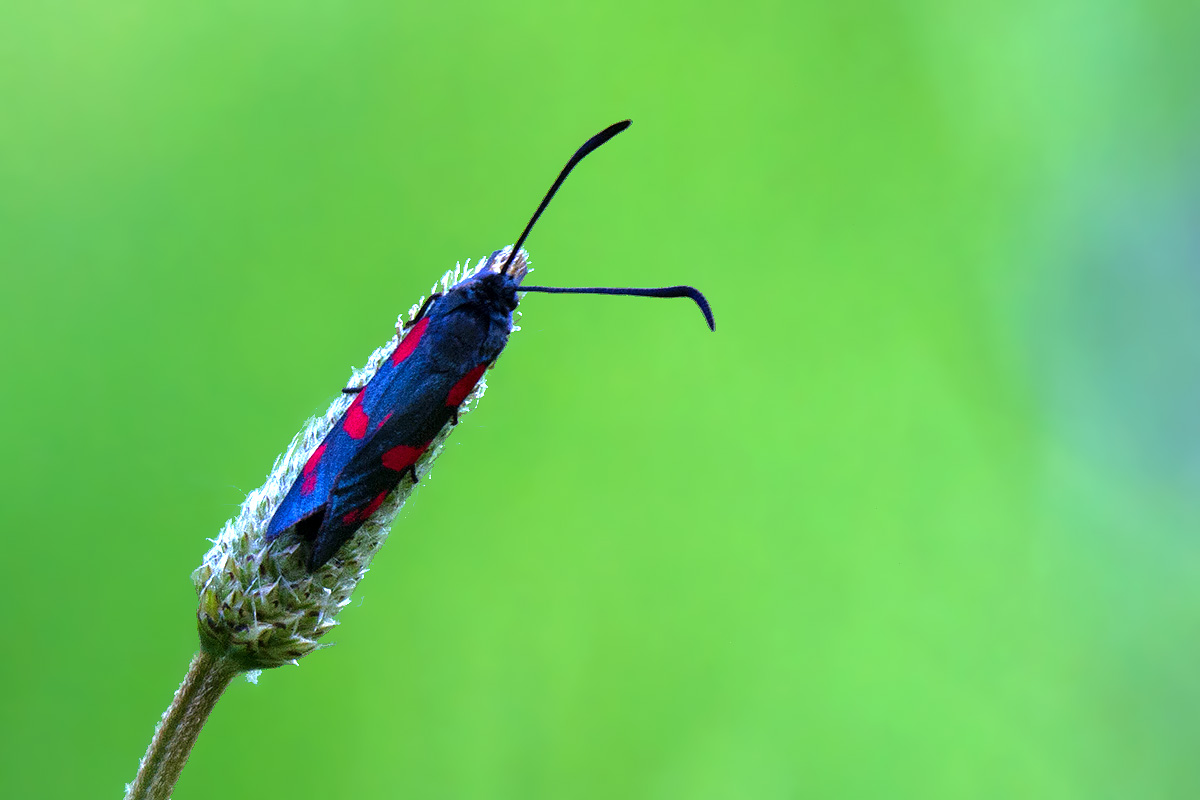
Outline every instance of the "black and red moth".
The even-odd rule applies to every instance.
[[[311,455],[269,523],[266,539],[271,540],[290,529],[311,545],[307,567],[313,571],[325,564],[378,509],[407,474],[416,483],[416,463],[447,424],[457,424],[458,409],[506,346],[520,292],[580,293],[689,298],[699,305],[711,330],[716,330],[712,314],[704,295],[690,286],[655,288],[563,288],[520,286],[525,270],[512,268],[515,257],[523,267],[522,243],[570,171],[582,158],[631,125],[628,120],[610,126],[589,140],[570,158],[513,247],[495,251],[478,271],[425,302],[409,325],[410,329],[365,385],[342,390],[356,395],[354,401]]]

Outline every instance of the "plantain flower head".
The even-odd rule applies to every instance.
[[[235,518],[229,520],[192,576],[198,595],[198,626],[202,649],[213,655],[225,657],[248,671],[290,664],[319,647],[318,639],[338,624],[336,618],[367,571],[372,558],[386,540],[394,518],[417,485],[407,476],[337,554],[312,573],[307,568],[304,556],[305,544],[290,532],[269,541],[265,538],[269,521],[311,455],[352,403],[351,396],[338,395],[324,414],[310,419],[277,460],[263,485],[248,495]],[[364,386],[408,332],[402,323],[413,320],[425,301],[423,297],[398,319],[396,336],[372,353],[363,368],[354,370],[347,385]],[[418,474],[425,475],[442,450],[453,424],[445,424],[416,465]],[[432,288],[431,293],[443,292],[483,267],[470,268],[469,263],[446,272]],[[459,407],[459,416],[473,410],[486,390],[486,374]],[[510,273],[519,278],[528,270],[528,254],[522,249],[509,267]],[[491,263],[496,270],[507,255],[508,249]]]

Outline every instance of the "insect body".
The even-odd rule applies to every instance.
[[[611,126],[585,143],[564,168],[514,246],[494,252],[478,271],[426,302],[399,343],[364,387],[342,390],[356,395],[354,401],[310,457],[269,523],[268,540],[294,528],[298,536],[312,543],[307,566],[313,571],[328,561],[376,510],[407,474],[416,482],[416,463],[447,423],[457,423],[458,408],[506,346],[520,292],[585,293],[691,298],[700,306],[710,327],[716,329],[707,302],[697,290],[686,286],[649,289],[521,287],[527,264],[521,245],[570,170],[587,154],[629,126],[627,121]]]

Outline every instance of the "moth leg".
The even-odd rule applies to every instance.
[[[411,321],[404,324],[403,328],[408,329],[414,325],[424,317],[432,303],[444,295],[441,292],[432,294],[429,298],[427,298]]]
[[[356,394],[362,391],[366,387],[346,387],[341,390],[342,393],[347,394]]]
[[[456,426],[459,422],[459,410],[457,407],[453,409],[452,416],[451,424]]]
[[[407,469],[414,485],[418,483],[418,476],[415,463],[410,465]]]

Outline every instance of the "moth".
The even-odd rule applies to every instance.
[[[459,408],[506,346],[522,292],[625,295],[667,298],[688,297],[699,306],[711,331],[716,327],[707,299],[690,285],[655,288],[564,288],[521,285],[527,270],[527,257],[521,246],[570,171],[587,155],[630,126],[629,119],[610,126],[585,142],[566,164],[513,246],[494,251],[476,272],[443,292],[431,296],[408,324],[406,333],[364,386],[343,388],[355,399],[310,457],[269,523],[267,537],[272,540],[290,529],[311,545],[306,566],[313,572],[326,563],[382,505],[386,497],[404,480],[418,481],[417,462],[446,425],[457,425]]]

